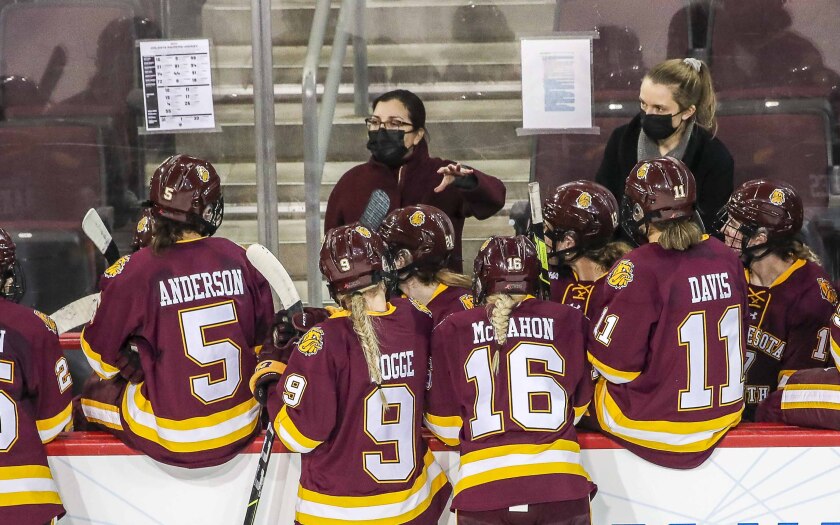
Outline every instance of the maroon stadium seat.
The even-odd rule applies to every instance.
[[[648,69],[667,58],[686,56],[690,47],[686,8],[687,0],[557,0],[554,26],[556,31],[599,31],[601,37],[593,42],[595,100],[618,100],[637,97],[642,77]]]

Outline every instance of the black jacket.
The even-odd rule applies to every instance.
[[[707,230],[713,225],[718,210],[726,203],[734,188],[734,160],[724,144],[700,126],[695,125],[682,160],[692,172],[697,184],[698,208]],[[620,203],[624,193],[625,180],[637,161],[638,141],[641,130],[640,116],[636,115],[628,124],[616,128],[609,138],[601,165],[596,176],[596,181],[609,189]]]

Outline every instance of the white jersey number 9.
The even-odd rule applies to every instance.
[[[240,348],[229,339],[224,339],[217,341],[206,341],[205,330],[235,323],[238,321],[235,306],[231,300],[223,303],[179,311],[180,320],[186,355],[192,361],[203,367],[222,364],[222,372],[218,379],[212,379],[210,372],[190,377],[191,389],[194,396],[206,404],[229,398],[233,395],[241,381],[240,368]]]
[[[553,375],[565,375],[565,361],[553,345],[530,343],[520,343],[507,355],[508,367],[508,390],[510,394],[511,418],[522,428],[528,430],[543,430],[554,431],[560,429],[567,420],[566,415],[568,403],[568,395]],[[488,347],[481,347],[472,352],[465,365],[468,380],[475,382],[476,393],[475,416],[470,422],[472,439],[485,435],[503,431],[502,413],[494,410],[494,375],[492,371]],[[531,372],[531,363],[543,363],[546,373]],[[533,409],[533,401],[542,400],[543,408]]]
[[[394,445],[396,460],[385,460],[382,452],[367,452],[363,454],[364,470],[376,481],[380,483],[407,481],[415,470],[415,397],[407,385],[387,385],[375,390],[368,395],[365,401],[365,433],[378,445]]]

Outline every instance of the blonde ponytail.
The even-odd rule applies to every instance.
[[[379,386],[382,381],[382,376],[380,368],[381,353],[378,339],[370,316],[367,312],[367,304],[362,291],[357,291],[342,299],[346,303],[350,313],[350,317],[354,330],[359,338],[367,365],[371,381]]]
[[[491,367],[496,375],[499,373],[499,360],[500,362],[499,349],[507,342],[507,334],[510,321],[510,317],[513,310],[525,297],[525,295],[493,294],[487,298],[489,319],[494,331],[494,335],[497,345],[492,358]]]
[[[690,219],[683,219],[654,225],[654,228],[660,232],[660,236],[656,241],[664,248],[668,250],[686,251],[693,246],[699,244],[703,239],[703,232],[699,226]]]
[[[444,268],[436,272],[434,279],[439,283],[452,287],[459,287],[468,289],[472,287],[472,279],[466,275],[452,271],[452,270]]]

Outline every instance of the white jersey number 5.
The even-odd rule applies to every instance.
[[[235,306],[231,300],[223,303],[179,311],[185,351],[188,358],[203,367],[221,364],[223,369],[216,379],[212,378],[210,372],[190,377],[192,394],[206,404],[229,398],[233,395],[241,381],[240,368],[240,357],[241,349],[228,338],[215,341],[206,341],[205,330],[235,323],[238,321]]]

